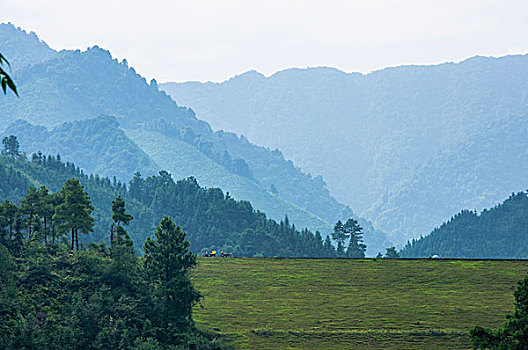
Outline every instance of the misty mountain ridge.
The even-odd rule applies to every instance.
[[[242,188],[251,189],[243,192],[245,196],[236,198],[262,204],[255,207],[280,221],[286,215],[299,227],[308,227],[326,234],[330,232],[335,220],[355,216],[350,208],[340,203],[328,194],[325,181],[320,177],[313,177],[285,159],[280,151],[267,149],[253,145],[248,140],[228,132],[214,132],[207,123],[198,119],[192,109],[179,106],[165,93],[159,90],[155,79],[149,83],[127,64],[126,60],[119,62],[107,51],[96,46],[83,51],[61,51],[39,63],[35,62],[20,70],[12,71],[21,97],[8,96],[0,101],[0,106],[4,112],[0,117],[0,123],[7,125],[19,119],[37,126],[45,126],[50,133],[67,125],[74,129],[80,121],[91,120],[99,116],[112,116],[119,126],[108,125],[109,130],[115,130],[120,140],[118,148],[106,153],[100,161],[94,161],[98,156],[96,149],[83,143],[91,137],[100,137],[110,147],[111,131],[103,137],[87,124],[80,129],[86,138],[76,147],[75,137],[52,137],[52,141],[41,145],[51,152],[66,150],[65,154],[80,159],[69,159],[88,171],[110,176],[117,175],[121,181],[128,181],[130,172],[136,170],[148,174],[156,168],[175,170],[173,159],[201,159],[208,164],[212,161],[217,164],[213,174],[222,174],[223,178],[212,179],[209,172],[187,174],[212,187],[227,185],[221,188],[235,194]],[[147,150],[141,150],[134,141],[123,139],[123,129],[129,135],[134,135],[134,131],[156,128],[165,133],[165,145],[187,143],[177,149],[186,151],[182,154],[149,142]],[[113,174],[117,160],[113,155],[140,155],[141,162]],[[39,39],[16,28],[17,35],[6,35],[10,40],[30,41],[38,48],[48,47]],[[38,144],[38,140],[21,137],[24,147],[33,152]],[[198,169],[210,169],[195,162],[189,163],[186,172],[194,166]],[[2,25],[0,31],[12,33],[13,25]],[[16,52],[16,44],[10,52],[15,56],[24,57],[24,51]],[[153,158],[155,149],[164,151],[164,157]],[[106,168],[102,159],[112,159],[115,163]],[[360,218],[367,230],[374,230],[368,221]],[[376,239],[384,243],[383,233],[376,231]],[[24,124],[18,124],[18,132],[23,134]],[[86,145],[90,151],[85,155],[81,154]],[[382,249],[384,245],[380,243],[375,249]],[[35,132],[30,126],[27,132]]]
[[[491,122],[499,119],[503,121],[525,115],[528,102],[528,55],[513,55],[497,58],[477,56],[458,63],[447,63],[429,66],[403,66],[384,69],[367,74],[343,72],[333,68],[287,69],[266,77],[256,72],[249,72],[220,83],[173,83],[159,84],[179,103],[189,105],[215,128],[227,129],[246,136],[252,142],[272,148],[276,147],[306,171],[323,175],[331,194],[363,215],[372,219],[376,226],[390,232],[392,238],[402,243],[408,238],[426,234],[465,205],[479,210],[492,205],[511,193],[524,189],[527,183],[518,176],[525,170],[514,156],[499,160],[510,170],[501,181],[492,174],[489,181],[482,184],[461,181],[457,189],[467,186],[463,199],[444,178],[426,188],[415,188],[411,190],[426,191],[434,188],[448,198],[441,206],[457,209],[450,213],[436,208],[437,202],[411,196],[410,189],[401,187],[416,181],[416,172],[430,162],[438,168],[428,173],[440,172],[447,165],[433,159],[450,152],[465,152],[463,145],[476,137],[491,132],[494,127]],[[395,213],[391,196],[396,192],[407,199]],[[495,134],[487,149],[502,144],[507,133]],[[508,143],[511,156],[516,149],[524,149],[524,142],[516,137],[517,144]],[[472,168],[463,164],[459,172],[476,173],[475,161]],[[485,161],[484,152],[468,155]],[[510,187],[505,189],[502,183],[508,183]],[[489,168],[492,173],[502,170]],[[521,117],[516,123],[525,123]]]

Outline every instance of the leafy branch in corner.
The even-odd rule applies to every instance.
[[[10,64],[6,58],[0,53],[0,68],[1,86],[4,93],[5,95],[7,92],[7,88],[8,88],[14,92],[19,97],[16,86],[11,78],[8,74],[2,67],[5,63],[10,68]]]

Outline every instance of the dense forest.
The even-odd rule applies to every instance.
[[[97,118],[65,123],[50,130],[42,126],[38,126],[19,120],[9,125],[4,135],[17,135],[21,148],[28,154],[41,152],[48,154],[60,154],[64,159],[72,160],[86,172],[112,177],[116,176],[117,180],[128,181],[138,172],[145,176],[157,174],[160,169],[154,160],[160,160],[166,165],[166,169],[176,178],[186,178],[192,176],[198,179],[204,187],[219,187],[230,192],[232,197],[237,199],[250,198],[254,208],[264,208],[270,218],[281,221],[287,213],[293,222],[300,223],[304,227],[309,227],[315,231],[328,232],[332,229],[329,223],[277,195],[266,190],[253,180],[233,173],[208,158],[196,148],[181,140],[174,138],[166,139],[164,135],[143,129],[136,131],[128,129],[126,135],[114,117],[101,116]],[[147,150],[149,154],[142,150]]]
[[[327,67],[286,69],[267,77],[253,70],[220,83],[206,82],[167,83],[159,85],[181,104],[192,106],[193,110],[216,130],[223,129],[247,136],[249,140],[263,146],[280,149],[282,153],[305,171],[323,175],[330,192],[336,199],[350,206],[356,214],[371,219],[375,227],[388,233],[391,239],[402,245],[409,239],[426,233],[464,207],[482,210],[525,188],[526,162],[518,162],[519,157],[526,159],[526,138],[509,138],[512,130],[519,134],[527,131],[526,104],[528,97],[528,54],[502,57],[474,57],[458,63],[446,63],[429,66],[403,66],[384,69],[367,74],[349,73]],[[450,176],[454,159],[458,168],[454,179]],[[510,120],[514,124],[516,129],[509,129]]]
[[[12,156],[5,152],[0,158],[0,197],[14,203],[26,200],[26,197],[43,186],[52,193],[57,193],[68,179],[74,178],[79,179],[89,194],[94,208],[92,215],[95,220],[93,231],[80,238],[80,243],[85,245],[91,242],[109,242],[109,230],[112,222],[109,202],[120,196],[125,199],[135,220],[130,224],[129,233],[137,248],[141,247],[146,238],[154,229],[156,223],[166,216],[172,217],[188,234],[188,239],[194,252],[222,250],[241,256],[331,257],[345,254],[336,252],[328,235],[325,240],[318,231],[314,234],[306,229],[299,230],[286,218],[279,223],[266,217],[264,213],[255,210],[248,201],[237,201],[217,188],[204,188],[192,177],[175,182],[167,171],[162,171],[157,175],[143,178],[138,172],[131,180],[127,186],[119,181],[86,174],[72,163],[62,161],[59,156],[46,156],[39,153],[33,153],[31,161],[26,161],[18,150],[19,156]],[[29,231],[31,226],[26,225],[22,232]]]
[[[526,192],[520,192],[512,195],[502,203],[488,210],[483,210],[480,214],[475,211],[463,210],[426,236],[419,239],[410,241],[402,250],[402,257],[427,257],[438,254],[442,257],[463,258],[528,258],[528,218],[526,214],[528,210],[528,197]]]
[[[161,130],[187,143],[194,154],[201,153],[227,172],[230,176],[219,178],[216,183],[207,183],[207,186],[219,187],[234,193],[240,188],[247,185],[247,180],[254,182],[251,191],[244,191],[245,197],[236,197],[259,205],[258,209],[271,213],[275,207],[284,207],[291,203],[299,209],[283,212],[273,219],[279,220],[287,213],[300,225],[321,230],[331,230],[332,224],[339,219],[344,220],[353,215],[351,209],[335,200],[329,193],[323,179],[303,172],[277,150],[272,151],[255,146],[245,138],[226,133],[215,133],[206,122],[199,120],[190,108],[181,107],[165,93],[159,90],[155,79],[149,83],[124,61],[119,62],[108,52],[96,46],[85,51],[67,51],[55,52],[33,34],[29,34],[9,24],[0,24],[0,46],[5,47],[4,53],[12,58],[13,76],[21,93],[18,99],[8,96],[0,101],[2,112],[0,122],[7,126],[18,119],[48,128],[53,135],[44,151],[56,154],[55,148],[67,148],[60,152],[67,159],[73,159],[77,165],[92,172],[117,177],[126,182],[130,177],[119,178],[128,168],[122,166],[119,172],[107,173],[107,169],[81,155],[85,147],[76,148],[76,142],[64,143],[80,136],[70,133],[77,126],[60,126],[64,123],[96,118],[100,116],[113,116],[123,129],[141,132],[144,123],[151,127],[170,124],[170,129]],[[173,158],[179,157],[176,151],[156,162],[160,169],[166,169],[172,172],[167,163]],[[203,183],[208,176],[207,172],[196,171],[185,176],[193,176]],[[118,146],[125,146],[117,152],[140,155],[134,147],[129,148],[121,141]],[[146,167],[138,170],[143,174],[150,174],[150,164],[140,161],[137,165]],[[23,147],[33,152],[31,139],[28,145]],[[267,201],[258,201],[257,197],[269,197]],[[80,138],[91,134],[87,128]],[[7,134],[22,135],[17,130]],[[70,129],[63,132],[54,128]],[[75,158],[69,158],[69,154],[75,154]],[[148,149],[144,151],[153,158]],[[102,155],[108,156],[103,148]],[[98,154],[90,159],[98,159]],[[317,226],[311,225],[318,220]],[[88,168],[97,165],[97,169]],[[20,136],[21,141],[28,141]]]
[[[40,152],[47,154],[60,154],[64,159],[75,160],[76,164],[88,172],[105,176],[115,177],[122,181],[127,181],[137,172],[147,175],[156,174],[160,169],[145,152],[127,137],[114,117],[102,116],[94,119],[65,123],[57,126],[50,130],[42,126],[33,125],[23,120],[18,120],[9,125],[3,135],[16,135],[22,149],[29,154]]]
[[[28,235],[20,235],[20,215],[9,226],[13,225],[13,232],[0,228],[0,348],[8,350],[23,349],[194,349],[222,349],[222,344],[215,336],[197,329],[192,318],[192,309],[202,297],[191,283],[189,273],[196,264],[196,255],[191,253],[183,231],[169,218],[164,218],[156,229],[154,237],[147,240],[144,247],[145,255],[140,259],[135,253],[133,243],[128,236],[124,227],[132,218],[118,198],[113,204],[113,221],[116,235],[110,247],[105,244],[90,244],[88,248],[70,249],[69,245],[43,237],[46,221],[30,220],[34,228]],[[84,220],[90,209],[89,200],[78,180],[69,181],[54,199],[62,200],[53,216],[58,236],[68,231],[90,230],[91,222]],[[33,208],[38,214],[43,208],[27,198],[19,209],[28,216]],[[63,215],[72,210],[78,214],[72,221]],[[48,195],[40,191],[30,199],[45,199]],[[10,206],[3,202],[2,213]]]

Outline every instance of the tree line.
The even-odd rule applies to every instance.
[[[528,210],[528,197],[526,192],[513,193],[502,203],[490,209],[485,209],[480,213],[470,210],[462,210],[448,221],[432,231],[429,235],[411,241],[403,248],[402,253],[404,257],[425,257],[437,254],[443,257],[464,258],[528,258],[528,218],[525,214]]]
[[[0,198],[6,198],[13,204],[23,200],[34,207],[31,213],[25,208],[19,212],[19,217],[31,223],[31,228],[26,222],[20,230],[29,237],[29,229],[43,235],[43,238],[53,240],[53,235],[57,233],[60,215],[54,211],[67,192],[61,188],[70,179],[77,179],[91,198],[91,215],[94,219],[92,230],[85,229],[86,225],[74,228],[72,244],[76,245],[102,241],[109,243],[110,239],[109,228],[112,224],[109,202],[119,196],[128,203],[129,209],[136,219],[129,227],[129,233],[138,253],[148,235],[164,216],[171,216],[187,232],[192,251],[196,253],[214,250],[224,250],[239,256],[325,257],[363,257],[365,248],[362,239],[362,228],[354,221],[359,234],[355,236],[345,249],[335,250],[339,244],[330,232],[326,237],[318,232],[313,233],[306,229],[299,229],[286,217],[279,222],[267,218],[265,214],[253,208],[249,202],[234,200],[230,195],[217,188],[202,188],[193,177],[175,181],[168,172],[162,171],[157,175],[144,178],[138,173],[126,184],[96,175],[87,175],[71,162],[63,162],[60,156],[45,155],[40,152],[32,154],[29,162],[14,141],[8,149],[5,144],[0,163]],[[350,240],[349,233],[335,235],[344,244]],[[50,202],[53,206],[53,214],[42,214],[40,207],[49,210]],[[66,227],[61,223],[60,234],[65,234]],[[46,205],[36,204],[39,200],[47,201]],[[71,239],[71,226],[68,233]],[[77,190],[75,196],[81,197]]]

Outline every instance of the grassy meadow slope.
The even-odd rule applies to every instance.
[[[413,260],[387,259],[358,260],[324,259],[234,259],[202,258],[193,274],[193,280],[204,295],[203,308],[196,308],[195,319],[200,325],[218,331],[232,341],[236,349],[349,349],[353,348],[370,349],[466,349],[470,347],[468,331],[476,325],[497,327],[504,322],[504,316],[513,309],[513,292],[517,282],[528,272],[528,261]]]
[[[202,186],[209,187],[217,186],[228,192],[237,200],[250,200],[253,206],[264,210],[269,217],[280,221],[286,215],[299,227],[306,226],[313,230],[318,230],[323,234],[329,233],[332,229],[331,224],[272,193],[265,190],[252,180],[232,173],[213,161],[194,147],[178,139],[165,136],[158,132],[141,129],[127,129],[125,131],[128,137],[141,147],[156,163],[165,165],[166,170],[170,172],[175,179],[194,176]]]

